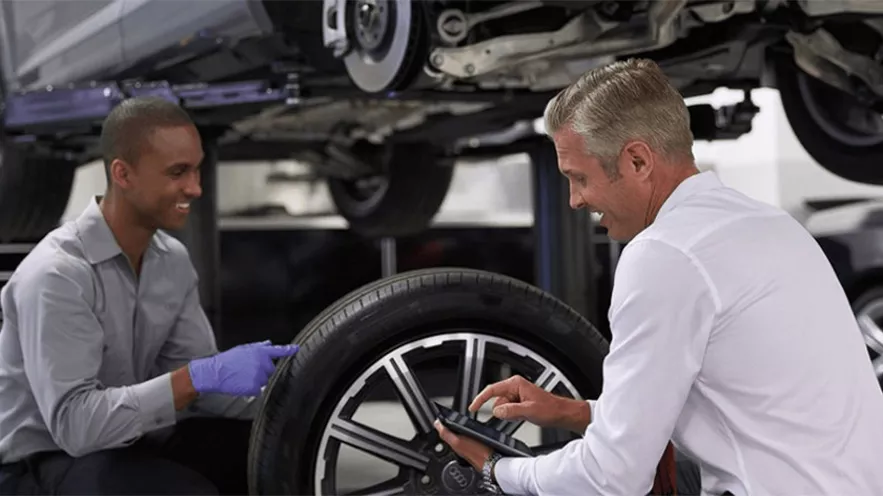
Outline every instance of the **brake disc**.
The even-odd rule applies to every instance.
[[[362,90],[370,93],[401,90],[413,81],[419,74],[427,52],[425,21],[419,11],[419,6],[413,5],[411,0],[355,0],[345,2],[344,19],[347,36],[347,48],[343,60],[352,81]]]

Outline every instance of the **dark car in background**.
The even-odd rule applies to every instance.
[[[816,210],[805,222],[807,229],[813,234],[832,265],[849,298],[863,334],[878,378],[883,386],[883,200],[869,199],[858,199],[823,202],[809,202],[810,207]]]

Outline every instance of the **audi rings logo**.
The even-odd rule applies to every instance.
[[[444,486],[449,490],[454,491],[460,491],[468,488],[472,483],[474,476],[474,472],[467,467],[463,467],[456,461],[450,461],[444,468],[442,472],[442,478]]]
[[[460,488],[464,488],[468,485],[468,481],[466,477],[458,466],[454,465],[455,466],[450,466],[446,469],[446,473]]]

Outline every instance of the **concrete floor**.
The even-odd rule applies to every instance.
[[[394,477],[398,468],[393,464],[348,446],[343,446],[340,450],[337,472],[337,487],[340,492],[347,492],[368,487]],[[352,420],[402,439],[409,439],[414,435],[415,431],[403,407],[397,402],[380,401],[362,404]],[[540,429],[532,424],[524,423],[516,433],[515,437],[532,446],[538,445],[540,441]],[[478,418],[483,421],[490,418],[492,402],[488,402],[480,412]],[[450,405],[451,398],[436,398],[432,400],[442,404]]]

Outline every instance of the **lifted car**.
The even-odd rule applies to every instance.
[[[758,108],[751,103],[750,90],[764,86],[778,88],[791,126],[801,143],[821,165],[844,179],[883,185],[883,120],[883,2],[872,0],[672,0],[660,1],[564,0],[519,1],[305,0],[0,0],[0,57],[4,99],[0,175],[0,241],[37,238],[56,225],[66,206],[76,166],[96,158],[100,122],[121,99],[152,93],[175,100],[188,109],[222,159],[254,160],[292,158],[312,164],[318,174],[327,177],[334,203],[353,228],[371,237],[406,234],[425,229],[445,198],[455,159],[517,152],[538,143],[536,133],[494,136],[512,130],[514,124],[539,118],[549,98],[588,69],[624,57],[641,56],[656,59],[686,97],[707,94],[721,86],[745,90],[746,100],[730,107],[692,106],[693,131],[698,140],[731,139],[748,132]]]

